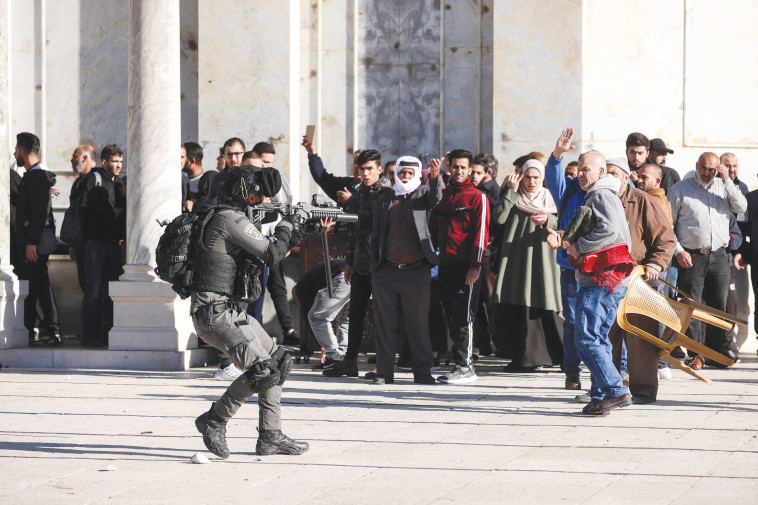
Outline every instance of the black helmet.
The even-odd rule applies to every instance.
[[[248,197],[258,195],[271,197],[277,194],[281,187],[281,177],[278,171],[272,168],[260,168],[246,165],[237,167],[229,168],[230,172],[222,191],[219,195],[219,199],[230,203],[239,208],[243,208],[248,205],[247,202]]]

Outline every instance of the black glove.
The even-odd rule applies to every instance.
[[[292,214],[284,217],[281,221],[286,221],[292,225],[292,230],[289,245],[290,248],[297,246],[301,243],[305,235],[305,233],[303,229],[299,218],[296,214]]]

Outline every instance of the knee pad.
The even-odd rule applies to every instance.
[[[293,365],[293,360],[290,354],[281,347],[278,347],[276,351],[272,355],[271,359],[275,362],[280,374],[280,378],[278,385],[283,385],[290,373]]]
[[[281,378],[281,374],[276,364],[276,360],[272,359],[262,361],[253,365],[245,373],[248,383],[255,393],[259,393],[280,384],[283,380]]]

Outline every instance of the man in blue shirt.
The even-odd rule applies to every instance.
[[[584,204],[585,192],[580,187],[576,178],[564,176],[563,163],[563,155],[576,147],[572,144],[574,137],[574,128],[568,128],[562,132],[546,164],[545,175],[545,183],[559,209],[559,229],[565,229],[579,207]],[[565,389],[576,390],[581,389],[580,375],[581,375],[580,361],[574,340],[574,327],[577,286],[574,269],[569,264],[567,250],[557,250],[557,260],[561,271],[560,278],[563,313],[564,318],[563,335],[564,356],[563,365],[566,376]]]

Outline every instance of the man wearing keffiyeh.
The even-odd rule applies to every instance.
[[[429,306],[431,294],[431,267],[437,264],[437,256],[429,234],[428,222],[432,210],[443,197],[439,176],[440,168],[439,163],[430,163],[429,185],[421,185],[421,161],[414,157],[405,156],[397,160],[395,167],[394,192],[381,195],[374,202],[371,243],[371,266],[373,307],[375,312],[377,329],[376,336],[376,374],[366,374],[376,384],[380,385],[394,383],[394,358],[397,348],[397,337],[400,318],[398,308],[402,307],[402,318],[412,357],[411,365],[416,383],[435,384],[430,372],[433,360],[429,330]]]

